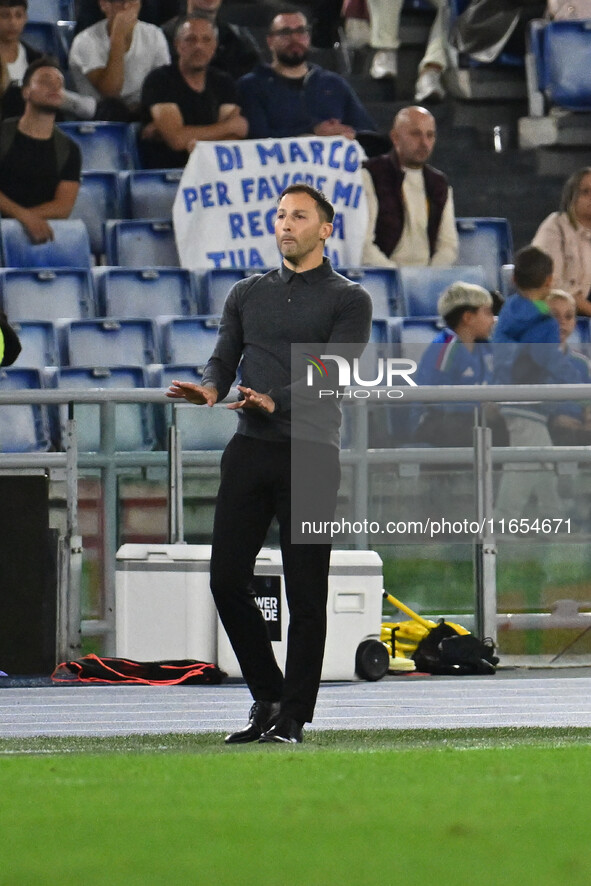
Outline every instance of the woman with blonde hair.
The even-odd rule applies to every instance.
[[[532,244],[550,255],[554,263],[553,286],[566,291],[574,297],[578,314],[591,316],[591,303],[589,299],[591,288],[591,167],[583,167],[575,172],[566,182],[563,189],[559,211],[551,214],[542,222],[533,239]]]

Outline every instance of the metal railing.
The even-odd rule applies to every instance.
[[[115,409],[116,404],[157,403],[175,408],[160,389],[99,389],[88,390],[40,390],[0,391],[0,405],[36,404],[46,406],[68,404],[69,418],[63,436],[64,452],[0,453],[0,469],[3,473],[37,468],[65,470],[66,486],[67,532],[62,544],[60,605],[58,609],[58,651],[65,657],[79,652],[81,635],[104,636],[106,654],[115,652],[115,577],[117,542],[117,478],[122,469],[151,467],[168,468],[168,487],[171,541],[182,542],[182,467],[216,466],[221,458],[221,451],[183,451],[176,436],[169,443],[169,451],[146,451],[121,452],[116,450]],[[484,522],[485,530],[475,543],[475,603],[476,625],[480,634],[495,637],[499,620],[496,602],[496,551],[494,535],[487,529],[486,516],[492,514],[492,465],[542,460],[547,463],[591,462],[591,447],[492,447],[490,431],[481,420],[481,409],[475,408],[475,448],[435,448],[368,449],[368,404],[389,405],[396,409],[396,403],[504,403],[591,400],[591,385],[526,385],[520,386],[453,386],[404,388],[404,398],[398,401],[381,399],[380,393],[387,389],[373,388],[371,397],[353,410],[352,448],[342,452],[342,464],[352,466],[352,510],[354,514],[366,514],[369,497],[369,473],[371,466],[380,464],[459,465],[472,461],[474,465],[476,513]],[[80,618],[82,540],[78,530],[78,475],[87,468],[100,471],[102,487],[101,503],[104,531],[101,553],[104,565],[103,618],[84,622]],[[79,452],[73,410],[78,403],[99,404],[101,429],[100,452]],[[589,621],[581,614],[581,620],[573,617],[568,621],[572,628]],[[358,548],[368,547],[368,537],[359,536],[354,543]],[[548,621],[547,614],[540,613],[540,623]],[[534,614],[529,616],[528,626],[537,618]]]

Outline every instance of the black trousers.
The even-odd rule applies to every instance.
[[[312,720],[320,680],[326,635],[328,579],[331,546],[327,544],[291,544],[292,489],[291,474],[291,443],[265,441],[236,434],[222,455],[220,485],[215,512],[211,564],[211,588],[218,611],[254,700],[281,702],[281,713],[302,723]],[[290,614],[285,672],[284,676],[276,661],[264,618],[255,601],[251,584],[256,560],[274,515],[278,520],[287,600]],[[301,502],[322,500],[323,516],[330,520],[334,512],[340,477],[339,454],[336,448],[323,444],[297,442],[298,452],[294,464],[307,466],[303,476],[295,478],[296,499]]]

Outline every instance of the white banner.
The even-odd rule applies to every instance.
[[[366,157],[360,144],[342,137],[307,137],[226,142],[199,142],[190,156],[182,176],[173,209],[175,233],[181,266],[191,269],[224,268],[260,268],[277,266],[281,260],[274,237],[274,222],[277,200],[284,187],[301,181],[323,191],[335,208],[334,232],[327,243],[326,252],[335,268],[359,266],[367,220],[367,206],[361,178],[361,162]]]

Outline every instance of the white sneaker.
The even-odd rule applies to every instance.
[[[415,90],[415,101],[419,103],[428,101],[435,102],[441,101],[445,96],[446,93],[441,81],[441,71],[431,68],[427,68],[421,72],[417,80]]]
[[[370,27],[369,22],[363,19],[347,18],[344,25],[345,42],[348,47],[352,49],[359,48],[369,45],[370,39]]]
[[[397,59],[395,50],[377,50],[373,58],[370,70],[370,77],[374,79],[378,79],[395,78],[397,74]]]

